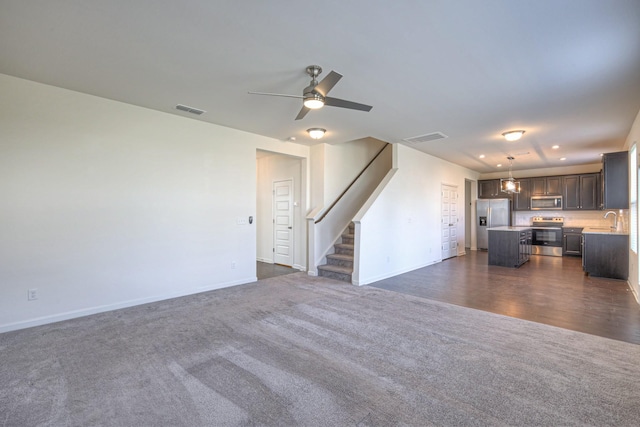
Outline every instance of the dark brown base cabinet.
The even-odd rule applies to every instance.
[[[592,276],[626,280],[628,279],[629,250],[629,236],[622,234],[606,234],[584,233],[583,249],[583,254],[582,258],[584,272]]]
[[[563,227],[563,249],[562,256],[582,256],[582,232],[583,228],[567,227]]]
[[[532,232],[529,228],[525,230],[488,230],[488,264],[492,265],[508,267],[518,267],[529,260],[531,253]]]

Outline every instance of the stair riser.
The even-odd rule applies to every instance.
[[[349,249],[337,247],[335,247],[335,253],[340,254],[350,255],[352,256],[354,255],[354,251],[353,249]]]
[[[318,271],[320,276],[329,278],[346,282],[351,283],[352,280],[351,275],[347,274],[340,273],[321,270]]]
[[[342,238],[342,243],[347,244],[354,244],[354,238],[352,237],[348,237],[343,235]]]
[[[353,269],[353,261],[328,258],[327,259],[327,264],[332,265],[347,267]]]

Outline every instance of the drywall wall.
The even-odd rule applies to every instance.
[[[305,199],[304,194],[306,187],[302,178],[306,177],[303,172],[306,163],[306,159],[279,154],[262,152],[261,156],[257,159],[257,214],[256,219],[257,241],[257,261],[273,263],[274,232],[273,223],[273,182],[291,179],[293,183],[293,234],[294,238],[293,251],[293,262],[292,267],[302,270],[306,270],[306,225],[305,220],[306,212],[303,208]]]
[[[323,159],[323,180],[324,184],[323,193],[323,199],[326,207],[335,201],[339,196],[364,168],[386,144],[385,142],[371,138],[366,138],[335,145],[325,144]]]
[[[176,115],[159,112],[12,77],[0,74],[0,192],[3,196],[0,210],[0,332],[131,305],[254,281],[256,254],[256,226],[237,222],[256,215],[256,149],[263,149],[308,159],[310,148],[296,144],[290,144]],[[38,300],[27,301],[27,291],[37,288]]]
[[[464,252],[465,234],[464,201],[465,179],[476,181],[479,173],[461,167],[399,144],[394,144],[394,165],[398,168],[391,171],[372,198],[355,218],[359,221],[358,264],[358,277],[354,279],[354,284],[363,285],[441,261],[441,184],[447,184],[457,186],[459,197],[458,205],[459,219],[457,230],[459,252]]]

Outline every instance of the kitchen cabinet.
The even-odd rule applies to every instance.
[[[531,178],[531,195],[562,195],[562,176],[550,176],[548,177],[541,177]]]
[[[592,276],[628,280],[629,254],[629,237],[627,234],[613,233],[591,233],[583,232],[583,251],[582,255],[583,269],[586,273]]]
[[[629,179],[628,152],[624,152],[606,153],[602,156],[602,184],[603,188],[602,195],[604,209],[629,209]]]
[[[508,198],[509,194],[500,191],[500,179],[494,179],[492,180],[482,180],[478,181],[478,198],[482,199],[493,198]]]
[[[600,204],[599,199],[600,179],[599,174],[595,174],[570,175],[562,177],[562,187],[564,202],[564,210],[594,210],[599,209]]]
[[[514,193],[513,198],[513,211],[530,211],[531,185],[531,180],[527,178],[525,179],[519,179],[521,189],[519,193]]]
[[[583,228],[571,227],[562,227],[563,237],[563,247],[562,256],[582,256],[582,234]]]
[[[519,267],[530,259],[531,251],[532,233],[530,228],[520,227],[500,227],[488,230],[489,239],[488,248],[488,264],[507,267]]]

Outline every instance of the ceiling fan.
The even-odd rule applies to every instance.
[[[296,95],[256,92],[247,92],[250,94],[287,97],[298,98],[303,99],[303,106],[295,119],[300,121],[312,109],[317,109],[323,107],[324,105],[369,112],[372,108],[372,106],[327,96],[328,92],[332,89],[343,76],[335,71],[331,71],[322,81],[318,82],[317,79],[322,72],[322,67],[315,65],[311,65],[306,68],[306,73],[311,77],[311,81],[310,85],[304,88],[302,96]]]

